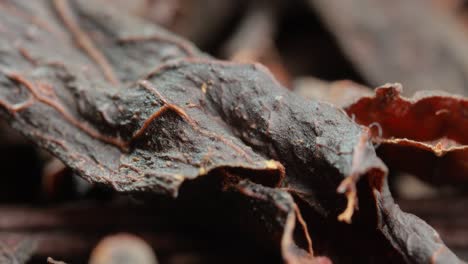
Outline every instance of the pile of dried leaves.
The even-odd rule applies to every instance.
[[[2,0],[0,5],[0,116],[8,125],[2,125],[2,163],[6,185],[0,187],[3,205],[0,209],[0,259],[2,263],[46,263],[80,262],[99,263],[157,263],[202,263],[276,262],[297,263],[461,263],[460,258],[444,244],[437,231],[415,215],[403,212],[392,197],[397,171],[410,174],[432,184],[453,186],[459,194],[468,181],[468,98],[437,91],[419,91],[410,99],[403,97],[401,84],[388,84],[373,90],[349,81],[330,82],[296,76],[306,73],[328,79],[353,78],[374,86],[387,81],[400,81],[409,87],[408,91],[437,89],[467,95],[466,80],[468,73],[462,18],[455,17],[456,1],[435,1],[428,5],[423,1],[318,0],[308,1],[198,1],[22,0]],[[311,10],[319,16],[338,42],[336,48],[321,25],[302,41],[298,39],[298,29],[315,18]],[[323,52],[323,57],[332,52],[327,72],[306,69],[320,67],[310,54]],[[204,49],[229,60],[217,60],[167,29],[192,40]],[[324,34],[325,43],[306,46],[314,34]],[[347,65],[348,71],[333,67],[333,63]],[[132,233],[111,236],[96,244],[104,236],[121,232]],[[29,206],[13,206],[14,201],[28,202]],[[410,10],[418,10],[421,20],[414,18]],[[48,152],[42,152],[31,145],[29,140]],[[26,137],[16,136],[11,127]]]

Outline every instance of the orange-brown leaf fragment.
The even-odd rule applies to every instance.
[[[345,108],[348,114],[355,117],[356,122],[367,126],[371,125],[379,129],[373,129],[375,140],[380,143],[379,154],[390,167],[409,172],[434,183],[448,183],[455,184],[468,182],[468,122],[468,102],[467,98],[449,95],[444,93],[423,91],[416,93],[411,100],[400,95],[402,89],[399,84],[388,84],[375,90],[375,96],[364,97]]]

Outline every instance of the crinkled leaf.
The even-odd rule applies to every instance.
[[[282,166],[257,154],[234,135],[229,127],[212,114],[205,113],[205,107],[194,106],[203,95],[201,87],[185,87],[176,80],[170,80],[176,88],[168,94],[160,93],[159,85],[137,80],[165,61],[190,56],[191,46],[166,32],[145,24],[138,20],[123,17],[91,1],[74,1],[71,10],[65,1],[55,1],[55,9],[46,1],[35,1],[27,5],[21,6],[23,2],[7,3],[8,8],[0,8],[2,24],[8,25],[5,37],[0,39],[1,55],[1,102],[4,113],[13,126],[58,156],[69,166],[91,181],[111,185],[119,191],[152,191],[176,195],[178,187],[185,179],[193,179],[216,168],[231,167],[269,172],[276,175],[269,180],[271,185],[275,185],[283,175]],[[91,41],[74,34],[65,33],[70,19],[76,19],[87,32],[93,28],[93,40],[103,53],[96,58],[97,47],[91,50],[80,49],[81,42]],[[8,10],[12,8],[43,15],[42,28],[32,23],[28,16],[9,15]],[[27,36],[31,28],[35,29],[33,36]],[[128,37],[129,33],[140,34],[134,38]]]
[[[232,194],[239,206],[243,208],[241,211],[245,214],[243,227],[249,226],[252,233],[256,233],[256,237],[266,237],[271,239],[271,242],[277,250],[277,252],[281,252],[285,263],[332,263],[325,257],[313,257],[312,242],[309,237],[307,227],[299,211],[290,194],[282,190],[267,187],[245,180],[235,184],[230,184],[226,186],[227,192]],[[296,244],[301,242],[301,248]]]
[[[466,122],[464,115],[467,101],[463,98],[430,92],[422,92],[417,94],[414,99],[407,99],[400,96],[401,87],[397,85],[389,85],[375,89],[375,96],[369,96],[370,91],[361,86],[345,81],[329,83],[318,81],[302,80],[294,91],[305,97],[315,99],[322,99],[344,108],[356,122],[371,127],[376,141],[380,143],[379,153],[391,168],[397,168],[418,173],[419,176],[443,182],[456,181],[468,170],[456,164],[464,164],[467,156],[457,156],[460,151],[466,151],[465,146],[458,150],[456,140],[464,141],[463,129]],[[401,211],[395,203],[386,185],[381,191],[364,188],[359,193],[369,195],[361,205],[359,214],[355,224],[350,228],[326,222],[323,230],[333,230],[341,235],[337,236],[331,231],[316,231],[311,229],[317,250],[337,261],[350,261],[347,257],[365,262],[384,261],[377,257],[385,254],[389,263],[399,262],[416,263],[455,263],[460,260],[444,245],[436,231],[419,218]],[[364,241],[375,241],[371,244],[360,243],[358,248],[342,243],[343,237],[355,237],[360,235]],[[317,212],[310,219],[319,218]],[[367,228],[374,225],[378,228],[374,230]],[[362,245],[366,245],[367,249],[361,252]],[[434,142],[423,142],[424,138]],[[452,142],[456,145],[443,145]],[[368,254],[369,247],[373,254]]]
[[[379,232],[389,241],[396,251],[400,253],[406,263],[462,263],[460,259],[445,245],[436,231],[424,221],[414,215],[403,212],[394,202],[386,184],[382,192],[374,191],[374,195],[378,211],[378,220],[377,224]]]
[[[7,8],[2,8],[0,21],[7,31],[1,41],[2,52],[0,97],[5,115],[12,125],[58,156],[69,166],[89,180],[110,185],[121,191],[150,191],[176,194],[179,185],[186,179],[192,179],[218,168],[233,168],[251,171],[246,174],[256,181],[276,185],[284,175],[284,165],[289,176],[287,183],[290,187],[311,193],[327,214],[336,214],[343,209],[343,200],[334,192],[341,181],[340,191],[355,196],[354,185],[358,178],[373,169],[380,171],[379,178],[383,177],[386,168],[375,155],[366,130],[355,124],[340,110],[326,104],[304,100],[281,87],[263,67],[253,64],[239,64],[216,61],[205,57],[188,43],[140,20],[122,15],[97,1],[74,1],[56,0],[51,3],[46,1],[7,3],[28,16],[10,15]],[[349,205],[345,218],[349,221],[353,208]],[[30,19],[32,12],[42,15],[40,19]],[[255,179],[259,171],[265,172],[263,179]],[[28,34],[31,27],[36,28],[32,35]]]
[[[377,88],[374,95],[363,87],[347,81],[339,81],[331,83],[309,80],[301,80],[297,85],[295,91],[306,98],[323,100],[344,108],[349,115],[358,123],[370,127],[375,141],[379,144],[378,155],[392,168],[412,173],[432,183],[465,184],[468,179],[468,149],[467,145],[468,137],[465,132],[468,128],[468,102],[466,98],[433,91],[421,91],[417,93],[410,99],[401,96],[402,86],[398,84],[390,84]]]
[[[0,22],[4,38],[0,38],[0,95],[1,113],[11,125],[56,155],[76,172],[91,182],[109,185],[122,192],[152,192],[176,195],[183,181],[192,180],[215,171],[231,172],[265,185],[282,187],[298,197],[322,218],[337,224],[336,216],[345,208],[345,198],[335,191],[346,193],[349,203],[338,219],[350,222],[357,203],[356,183],[363,175],[369,180],[370,188],[361,195],[364,204],[374,201],[366,196],[372,190],[378,193],[383,189],[386,166],[376,157],[368,129],[355,123],[341,110],[329,104],[306,100],[284,89],[261,65],[232,63],[213,60],[202,54],[188,43],[166,32],[137,19],[125,16],[98,1],[85,0],[69,1],[63,0],[7,2],[0,4]],[[255,185],[240,185],[236,188],[246,194],[246,200],[260,203],[260,207],[292,205],[289,198],[279,199],[285,193]],[[270,219],[269,223],[280,223],[273,229],[285,244],[280,246],[285,259],[296,259],[302,251],[288,242],[290,231],[281,230],[291,228],[292,217],[290,206],[278,211],[280,219]],[[367,227],[374,230],[376,212]],[[260,213],[271,218],[271,210]],[[388,239],[383,242],[388,246],[392,240]]]
[[[441,93],[420,91],[411,100],[401,96],[401,85],[386,85],[375,90],[375,96],[364,97],[345,108],[350,115],[355,116],[356,122],[365,125],[375,125],[374,134],[378,137],[377,141],[380,143],[379,154],[390,167],[413,173],[422,178],[431,182],[436,183],[467,184],[468,180],[468,134],[468,102],[466,98]]]

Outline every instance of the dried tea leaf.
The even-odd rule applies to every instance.
[[[402,209],[408,212],[410,212],[424,219],[429,224],[437,230],[444,241],[449,247],[453,248],[454,252],[460,255],[461,257],[466,255],[468,248],[468,241],[465,239],[468,228],[468,214],[465,210],[468,196],[464,195],[451,195],[442,197],[438,196],[427,198],[412,199],[400,198],[396,201]],[[457,221],[454,223],[454,218]]]
[[[374,95],[368,95],[371,93],[365,87],[346,81],[328,82],[312,79],[305,79],[299,81],[295,88],[296,92],[307,98],[326,101],[344,108],[349,115],[358,123],[372,128],[374,140],[379,144],[378,155],[392,168],[412,173],[430,182],[438,184],[449,183],[454,185],[466,183],[468,178],[468,166],[466,162],[468,158],[468,139],[465,132],[468,128],[468,102],[466,98],[433,91],[421,91],[417,93],[410,99],[401,96],[402,88],[400,84],[390,84],[377,88]]]
[[[183,92],[187,93],[191,85],[193,91],[205,83],[209,83],[203,98],[198,100],[214,115],[220,116],[238,137],[257,152],[284,164],[288,176],[286,184],[289,188],[299,191],[305,191],[315,196],[320,204],[322,197],[330,203],[324,213],[333,215],[341,210],[342,206],[339,196],[333,194],[338,185],[339,192],[346,192],[353,201],[355,194],[354,184],[362,176],[368,173],[373,179],[377,189],[387,169],[376,156],[369,140],[368,132],[361,127],[356,125],[340,110],[328,104],[304,100],[279,86],[260,66],[191,59],[177,62],[164,66],[148,78],[149,82],[158,84],[159,89],[164,93],[177,91],[171,80],[181,80],[180,84],[188,89]],[[186,80],[184,76],[193,76],[200,82],[194,84],[192,80]],[[179,105],[185,103],[183,95],[174,97],[180,100]],[[349,208],[346,217],[351,217],[352,207]],[[334,202],[329,196],[335,196]],[[212,70],[206,71],[206,66]]]
[[[364,175],[369,181],[368,190],[359,194],[363,205],[374,202],[369,193],[383,191],[386,167],[375,154],[368,129],[355,123],[341,110],[327,103],[306,100],[285,89],[260,65],[231,63],[213,60],[203,55],[188,43],[166,32],[137,19],[125,16],[98,1],[84,0],[71,1],[57,0],[51,1],[1,2],[0,7],[0,24],[5,31],[0,39],[0,99],[1,113],[12,126],[54,154],[79,174],[91,182],[104,184],[122,192],[150,192],[176,195],[182,183],[216,171],[231,172],[261,184],[276,187],[281,185],[296,196],[320,217],[336,225],[336,216],[340,221],[350,222],[358,202],[356,183]],[[275,191],[258,185],[240,185],[239,190],[247,192],[247,200],[260,202],[262,208],[266,204],[282,204]],[[282,234],[276,231],[286,245],[281,245],[284,258],[296,260],[298,255],[293,243],[288,243],[289,231]],[[404,236],[396,223],[384,243],[387,247]],[[291,209],[281,210],[280,227],[291,228]],[[376,210],[365,226],[375,231],[377,214],[387,209],[383,206]],[[401,250],[408,261],[418,261],[413,256],[428,255],[425,249],[412,256],[403,249],[409,245],[403,245]],[[8,11],[12,8],[27,15],[23,17]],[[346,194],[348,203],[344,199],[337,191]],[[366,210],[357,217],[364,218]]]
[[[149,26],[138,20],[120,16],[92,1],[76,1],[70,2],[57,0],[54,7],[49,5],[49,1],[39,1],[23,6],[18,2],[4,4],[14,6],[0,9],[1,14],[0,23],[9,30],[0,40],[1,54],[0,95],[3,112],[14,127],[35,140],[63,160],[66,164],[92,182],[110,185],[117,190],[126,192],[151,191],[176,195],[179,186],[185,179],[193,179],[214,169],[230,167],[270,172],[269,185],[276,185],[283,176],[282,166],[255,153],[231,132],[229,127],[218,121],[216,116],[205,114],[204,109],[196,107],[197,97],[203,97],[202,86],[186,90],[182,84],[170,81],[177,87],[172,94],[161,93],[158,86],[143,80],[136,81],[163,62],[176,58],[191,56],[194,51],[191,45],[157,28]],[[47,27],[56,31],[71,30],[75,42],[67,36],[53,34],[42,28],[37,28],[33,36],[28,36],[28,29],[34,27],[28,16],[12,16],[7,11],[12,8],[32,8],[20,11],[42,14]],[[175,99],[181,99],[180,105],[174,104]],[[128,34],[143,33],[133,38]],[[115,83],[127,84],[125,88]],[[105,53],[100,53],[97,46]],[[93,28],[94,32],[86,34]],[[73,12],[68,4],[72,4]]]
[[[389,240],[392,245],[403,257],[405,263],[463,263],[454,253],[447,248],[436,231],[425,222],[419,218],[411,214],[405,213],[400,210],[399,206],[395,204],[388,189],[387,184],[381,192],[374,191],[374,195],[379,214],[378,217],[378,228],[385,238]]]
[[[255,64],[239,64],[216,61],[206,58],[188,43],[157,28],[130,17],[123,16],[97,1],[75,1],[55,0],[53,6],[44,1],[36,1],[26,7],[15,3],[16,8],[33,8],[36,14],[43,14],[41,20],[50,30],[38,28],[34,36],[27,36],[28,29],[35,24],[21,16],[12,16],[4,8],[0,21],[8,31],[0,41],[2,55],[0,96],[5,116],[13,126],[51,151],[77,172],[93,182],[111,185],[117,190],[127,192],[150,191],[175,195],[182,181],[204,175],[217,168],[233,168],[251,171],[247,175],[256,181],[273,186],[278,185],[284,175],[283,163],[287,168],[289,188],[308,192],[317,199],[316,203],[323,207],[323,213],[336,216],[343,208],[343,200],[334,190],[348,194],[348,208],[340,218],[349,222],[356,203],[355,181],[372,170],[377,188],[387,169],[375,155],[366,130],[355,124],[340,110],[326,104],[304,100],[281,87],[263,67]],[[62,32],[59,36],[48,31]],[[327,205],[320,205],[326,199]]]
[[[371,84],[376,86],[383,83],[399,81],[407,88],[405,92],[409,96],[422,87],[427,90],[438,90],[442,88],[449,92],[464,95],[468,94],[467,84],[468,68],[468,35],[452,14],[436,10],[435,6],[423,0],[388,0],[309,0],[309,2],[320,15],[341,46],[344,51],[361,73]]]
[[[374,124],[377,128],[374,132],[380,145],[379,150],[379,156],[391,167],[409,172],[431,182],[436,183],[466,184],[468,180],[468,137],[466,133],[468,129],[468,99],[441,93],[423,91],[419,92],[411,99],[404,98],[400,94],[402,89],[399,84],[390,84],[375,89],[375,96],[363,97],[345,108],[349,115],[355,116],[356,122],[368,126]]]
[[[401,87],[397,85],[377,88],[375,96],[368,96],[370,89],[345,81],[329,83],[323,81],[307,79],[296,85],[295,91],[305,97],[327,101],[345,108],[349,115],[359,123],[371,127],[380,128],[372,131],[380,144],[379,153],[383,150],[397,148],[402,141],[413,143],[406,149],[395,151],[389,158],[398,159],[394,167],[411,164],[411,168],[418,168],[433,173],[434,169],[440,163],[416,163],[422,152],[437,159],[435,147],[421,149],[426,143],[418,142],[432,133],[432,137],[442,137],[441,142],[446,142],[445,136],[451,134],[451,138],[461,140],[464,121],[463,113],[465,99],[443,94],[437,95],[432,92],[420,92],[415,99],[410,100],[399,96]],[[413,215],[402,212],[394,202],[386,184],[381,192],[368,187],[358,190],[361,195],[369,194],[360,205],[360,210],[355,223],[349,228],[325,221],[308,223],[313,226],[321,224],[323,229],[318,232],[311,228],[315,250],[330,257],[335,261],[352,261],[388,263],[402,262],[411,263],[455,263],[460,260],[445,246],[435,231],[423,221]],[[361,242],[356,248],[343,241],[343,237],[356,237],[361,236]],[[392,135],[407,136],[412,132],[414,139],[394,139]],[[320,215],[315,211],[308,219],[320,219]],[[462,163],[466,158],[458,157],[457,163]],[[382,255],[387,255],[386,261],[378,258]],[[446,110],[450,115],[438,116]],[[421,131],[421,127],[428,127],[433,129]],[[462,124],[454,129],[450,124]],[[377,229],[373,230],[367,227],[376,225]],[[383,155],[384,161],[388,160],[387,156]],[[300,197],[305,194],[295,193]],[[370,245],[368,241],[373,241]],[[365,250],[360,249],[364,246]]]
[[[381,191],[377,191],[364,181],[359,185],[360,201],[360,208],[351,225],[331,221],[323,217],[305,202],[299,204],[304,217],[307,221],[313,242],[315,254],[328,256],[335,263],[432,263],[453,263],[460,263],[459,259],[444,244],[435,230],[416,216],[402,212],[391,196],[386,183]],[[312,228],[316,226],[321,228]]]
[[[226,186],[227,192],[232,194],[243,209],[242,210],[245,215],[245,221],[243,227],[250,226],[251,232],[255,233],[258,237],[266,237],[271,239],[277,252],[281,252],[283,259],[286,263],[320,263],[324,264],[331,263],[326,257],[313,257],[312,242],[309,236],[307,226],[304,221],[297,206],[294,202],[290,194],[283,190],[265,187],[245,180],[235,184],[230,184]],[[298,242],[302,244],[300,248]]]

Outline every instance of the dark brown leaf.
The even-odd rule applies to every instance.
[[[395,204],[387,187],[387,185],[382,192],[373,191],[379,213],[378,214],[378,225],[379,230],[383,235],[403,257],[406,263],[461,263],[457,256],[447,248],[436,231],[425,222],[412,214],[405,213],[400,210],[399,206]]]
[[[119,191],[153,191],[176,195],[178,187],[184,180],[195,178],[219,167],[234,167],[276,173],[269,183],[275,185],[283,175],[283,167],[279,163],[267,160],[255,153],[234,135],[224,123],[216,120],[216,116],[205,114],[204,107],[197,107],[207,85],[186,89],[183,83],[175,84],[174,94],[167,95],[161,92],[159,87],[143,79],[137,80],[165,61],[177,58],[191,56],[196,52],[190,45],[163,31],[134,20],[118,18],[118,13],[107,12],[84,1],[73,2],[76,14],[72,14],[67,1],[55,1],[55,10],[45,1],[38,1],[27,7],[34,8],[37,13],[48,13],[47,27],[60,31],[70,28],[76,42],[59,37],[40,28],[31,40],[25,35],[33,25],[22,16],[6,16],[6,9],[0,9],[3,13],[1,23],[8,24],[11,31],[2,38],[2,106],[9,114],[7,119],[16,120],[13,125],[61,158],[68,165],[92,181],[111,185]],[[81,22],[103,31],[93,32],[92,36],[101,36],[94,43],[84,29],[79,29],[73,15],[82,16]],[[23,48],[37,62],[33,64],[22,56],[13,43]],[[130,29],[136,34],[143,31],[146,35],[132,37],[125,33]],[[104,56],[96,46],[103,47]],[[125,83],[127,87],[121,87],[116,83]],[[174,103],[175,98],[182,101]]]
[[[187,42],[156,27],[120,13],[100,1],[33,0],[0,3],[0,24],[5,31],[0,39],[0,99],[1,113],[12,126],[51,152],[88,181],[111,186],[120,192],[143,193],[161,193],[176,196],[182,183],[218,174],[233,174],[270,187],[282,187],[293,194],[321,219],[326,219],[332,226],[342,224],[335,219],[350,223],[358,203],[356,184],[363,176],[369,181],[360,181],[368,186],[359,196],[364,209],[356,218],[365,220],[351,228],[372,230],[364,244],[372,244],[371,238],[380,234],[383,247],[407,262],[416,262],[433,254],[434,242],[421,240],[424,246],[414,253],[413,245],[405,239],[416,222],[400,218],[399,211],[391,209],[391,198],[384,188],[387,167],[376,157],[368,129],[355,123],[341,110],[327,103],[306,100],[282,87],[265,68],[257,64],[241,64],[209,59]],[[279,235],[280,247],[286,261],[294,262],[310,244],[297,244],[301,249],[295,247],[290,238],[293,219],[291,198],[280,199],[284,192],[249,183],[236,187],[247,201],[258,203],[262,210],[273,205],[274,211],[261,212],[273,227],[272,231]],[[431,230],[424,227],[420,233],[426,238]],[[327,228],[327,235],[336,237],[337,233]],[[210,188],[201,188],[200,192],[208,192]],[[285,203],[290,206],[277,211]],[[378,260],[385,260],[382,254]]]
[[[310,228],[312,238],[314,242],[314,251],[320,255],[326,255],[336,263],[460,263],[460,261],[444,244],[435,230],[416,216],[402,212],[399,206],[395,204],[386,184],[382,191],[371,190],[364,183],[359,189],[361,196],[360,209],[354,220],[352,225],[345,225],[325,219],[321,219],[320,215],[308,209],[307,205],[301,206]],[[321,226],[314,230],[313,226]]]
[[[35,26],[23,16],[10,15],[4,7],[0,23],[10,30],[2,41],[2,81],[1,100],[7,119],[17,128],[62,159],[66,164],[90,181],[111,185],[117,190],[127,192],[150,191],[175,195],[182,182],[204,175],[217,168],[233,168],[247,170],[252,179],[274,186],[279,184],[284,174],[283,164],[287,164],[288,184],[293,188],[311,193],[321,204],[322,198],[328,200],[324,213],[334,215],[343,209],[342,200],[333,192],[337,187],[349,197],[348,208],[341,218],[349,222],[356,202],[354,184],[358,178],[373,169],[379,170],[378,179],[383,177],[386,168],[375,156],[366,130],[356,125],[341,111],[327,104],[306,101],[282,88],[263,67],[253,64],[237,64],[206,59],[188,43],[168,33],[135,19],[124,17],[94,1],[73,1],[56,0],[52,6],[42,0],[27,6],[42,16],[43,28],[38,28],[34,36],[27,36],[28,28]],[[28,56],[19,50],[19,45]]]
[[[244,218],[243,228],[250,227],[250,232],[255,233],[257,238],[271,238],[272,248],[276,248],[276,252],[281,252],[285,263],[318,263],[323,264],[332,263],[325,257],[313,258],[312,242],[309,236],[307,226],[304,221],[297,206],[294,202],[290,194],[285,191],[267,187],[247,181],[242,181],[236,184],[230,184],[226,186],[228,193],[232,193],[236,201],[242,209]],[[296,244],[299,242],[305,244],[300,247]]]
[[[398,199],[397,201],[402,210],[412,213],[420,217],[437,230],[441,237],[447,245],[453,249],[455,253],[459,254],[461,258],[468,256],[468,241],[467,237],[468,231],[468,212],[465,210],[468,200],[466,195],[451,195],[446,197],[440,197],[438,196],[429,198],[417,199]]]

